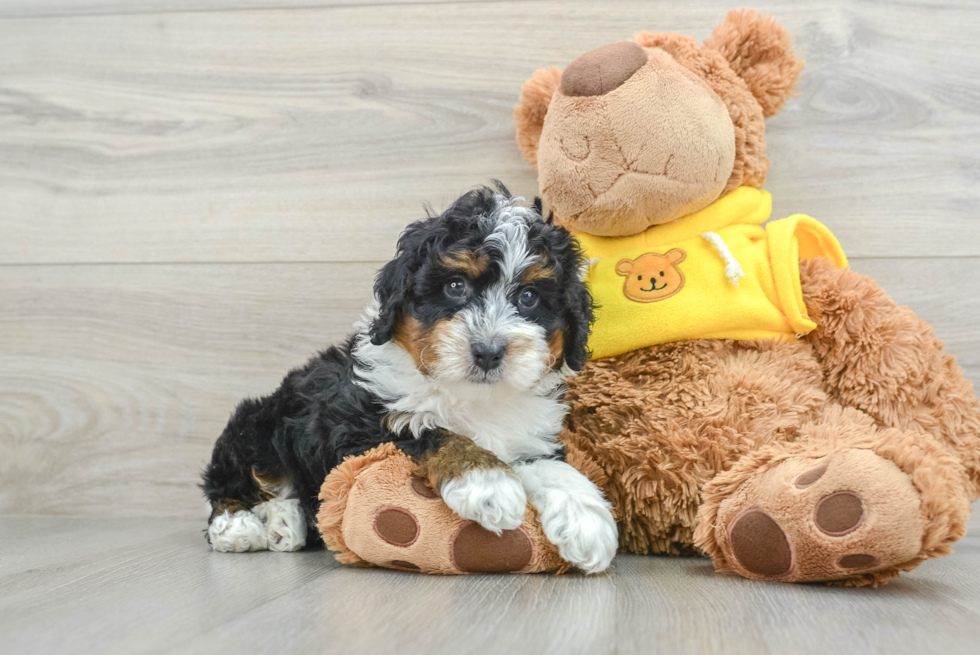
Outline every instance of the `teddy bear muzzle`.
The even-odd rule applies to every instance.
[[[560,87],[565,96],[601,96],[619,87],[632,77],[634,73],[644,66],[648,60],[646,52],[636,42],[618,42],[601,47],[586,53],[574,60],[563,72]]]

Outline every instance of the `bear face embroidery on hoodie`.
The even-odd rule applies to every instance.
[[[644,254],[634,260],[623,259],[618,262],[615,269],[617,274],[626,277],[623,288],[624,295],[631,300],[644,303],[655,302],[668,298],[681,291],[685,283],[685,277],[678,265],[685,260],[686,254],[682,249],[674,248],[663,254],[652,252]]]

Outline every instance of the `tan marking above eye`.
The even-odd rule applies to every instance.
[[[529,284],[537,281],[555,278],[556,274],[554,267],[544,264],[532,264],[522,272],[521,279],[524,284]]]
[[[445,253],[440,259],[441,264],[447,268],[458,270],[473,278],[479,277],[489,269],[490,258],[486,252],[476,252],[467,250]]]

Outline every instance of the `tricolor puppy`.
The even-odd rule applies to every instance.
[[[563,461],[563,448],[557,438],[567,409],[562,402],[565,377],[585,365],[593,305],[582,279],[584,261],[575,241],[566,230],[543,220],[536,209],[525,207],[502,188],[480,188],[461,197],[443,214],[411,224],[398,241],[397,256],[380,271],[375,284],[376,308],[344,345],[329,348],[289,374],[271,396],[241,402],[216,444],[202,486],[212,506],[207,539],[219,551],[296,550],[319,538],[313,527],[319,489],[326,475],[346,456],[360,454],[384,442],[392,442],[415,460],[452,510],[496,533],[521,525],[528,498],[538,512],[547,538],[559,547],[562,557],[588,573],[605,570],[616,552],[617,533],[608,502],[589,480]]]

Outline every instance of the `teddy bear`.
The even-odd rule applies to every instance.
[[[518,143],[526,160],[537,168],[541,195],[557,221],[574,232],[597,264],[590,273],[599,311],[591,345],[595,357],[568,386],[569,417],[563,439],[572,458],[592,473],[615,507],[623,549],[635,553],[706,552],[718,571],[775,581],[832,581],[851,586],[878,585],[928,559],[945,555],[964,533],[970,505],[980,494],[980,410],[971,384],[926,323],[896,303],[873,281],[848,268],[842,249],[828,229],[804,214],[768,223],[772,197],[761,189],[769,165],[765,144],[765,119],[778,113],[793,93],[803,67],[785,27],[755,10],[733,10],[702,44],[687,35],[640,32],[634,40],[608,45],[584,54],[564,68],[539,69],[525,84],[515,113]],[[687,277],[664,297],[638,277],[661,273],[642,258],[667,256],[673,247],[687,252],[676,265]]]
[[[770,222],[771,196],[761,189],[768,167],[764,120],[778,113],[794,92],[803,67],[785,27],[755,10],[733,10],[703,43],[676,33],[647,33],[585,53],[565,67],[540,69],[524,84],[515,113],[519,149],[537,171],[541,197],[555,220],[575,234],[590,260],[587,278],[598,305],[590,346],[593,358],[567,385],[568,416],[562,437],[568,461],[595,482],[613,504],[622,550],[639,554],[706,553],[718,572],[763,580],[875,587],[931,558],[944,556],[964,533],[971,502],[980,497],[980,405],[969,381],[926,323],[896,303],[874,281],[849,268],[843,249],[829,229],[803,213]],[[449,512],[431,489],[422,494],[409,458],[391,449],[347,461],[323,483],[320,529],[326,543],[346,561],[432,572],[564,570],[568,568],[542,535],[531,507],[517,535],[480,535]],[[426,543],[408,561],[403,547],[379,537],[379,512],[401,503],[418,508],[402,538]]]

